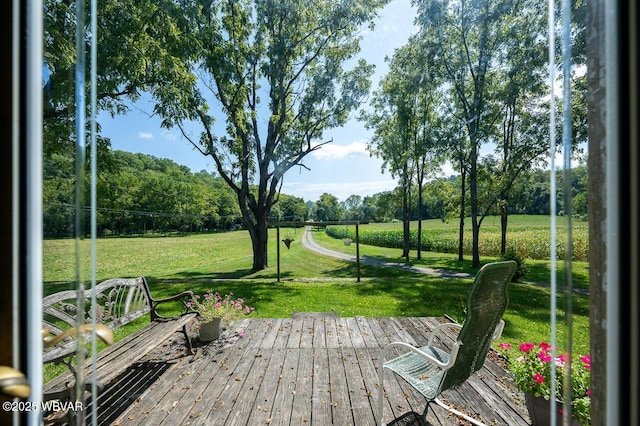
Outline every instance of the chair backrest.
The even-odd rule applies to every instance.
[[[486,357],[491,347],[492,339],[508,304],[507,286],[511,281],[517,268],[517,263],[513,261],[502,261],[486,264],[480,269],[468,294],[466,305],[466,317],[457,339],[460,344],[455,363],[446,373],[440,386],[440,392],[450,388],[454,388],[462,384],[474,373],[482,368]]]

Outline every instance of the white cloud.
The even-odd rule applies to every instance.
[[[146,139],[152,139],[153,137],[153,133],[149,132],[138,132],[138,134],[139,138]]]
[[[356,141],[347,145],[329,144],[323,146],[318,150],[313,152],[312,156],[319,160],[328,160],[339,159],[354,154],[368,154],[367,149],[367,144],[362,141]]]

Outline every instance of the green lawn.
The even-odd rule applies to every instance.
[[[163,297],[188,289],[201,293],[209,289],[222,292],[232,291],[257,309],[253,315],[261,317],[289,317],[292,312],[307,311],[335,312],[341,316],[440,316],[447,314],[460,321],[464,318],[464,299],[472,281],[440,278],[391,269],[362,266],[360,283],[356,282],[356,264],[318,255],[303,248],[300,241],[303,229],[282,230],[279,238],[292,237],[294,241],[289,250],[281,243],[280,278],[278,283],[276,231],[270,230],[269,269],[255,273],[250,272],[252,262],[250,241],[247,231],[168,237],[106,238],[97,240],[97,282],[113,277],[147,276],[154,296]],[[550,293],[547,288],[525,283],[513,283],[509,290],[509,305],[505,318],[507,325],[502,339],[511,342],[550,340]],[[74,286],[75,241],[71,240],[45,240],[44,245],[44,290],[47,294]],[[575,349],[583,353],[589,351],[588,296],[575,294],[573,298],[573,336]],[[455,255],[426,252],[418,263],[430,267],[474,273],[469,260],[458,262]],[[526,261],[532,273],[526,279],[539,283],[549,283],[548,261]],[[393,261],[400,261],[398,250],[361,245],[361,255],[377,257]],[[321,231],[315,231],[314,239],[327,247],[355,252],[355,244],[344,246],[342,241],[329,238]],[[586,287],[588,265],[575,262],[575,281]],[[80,257],[88,271],[90,255],[89,241],[80,241]],[[562,315],[559,320],[559,342],[565,334]],[[561,296],[558,301],[559,316],[565,300]],[[482,257],[483,264],[495,259]]]

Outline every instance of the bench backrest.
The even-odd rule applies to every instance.
[[[151,308],[150,295],[145,277],[129,278],[116,278],[108,280],[96,285],[96,322],[107,326],[113,330],[138,318],[150,312]],[[66,330],[78,325],[78,292],[73,289],[52,294],[43,298],[43,327],[49,330],[50,334],[54,336],[62,333]],[[44,351],[44,363],[49,362],[61,356],[75,351],[76,343],[75,338],[68,338],[57,345]],[[83,313],[84,323],[92,323],[91,312],[91,290],[87,289],[83,291]]]

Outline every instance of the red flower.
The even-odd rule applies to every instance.
[[[580,359],[583,363],[586,370],[589,371],[590,371],[590,354],[587,354],[587,355],[580,357]]]
[[[520,351],[526,353],[527,353],[533,349],[536,346],[535,343],[524,343],[520,344]]]
[[[539,347],[540,345],[541,350],[545,352],[546,353],[548,353],[551,348],[551,345],[546,342],[542,341],[544,342],[540,342]]]
[[[538,355],[539,359],[544,363],[547,363],[551,361],[551,356],[547,353],[543,351],[540,351]]]

